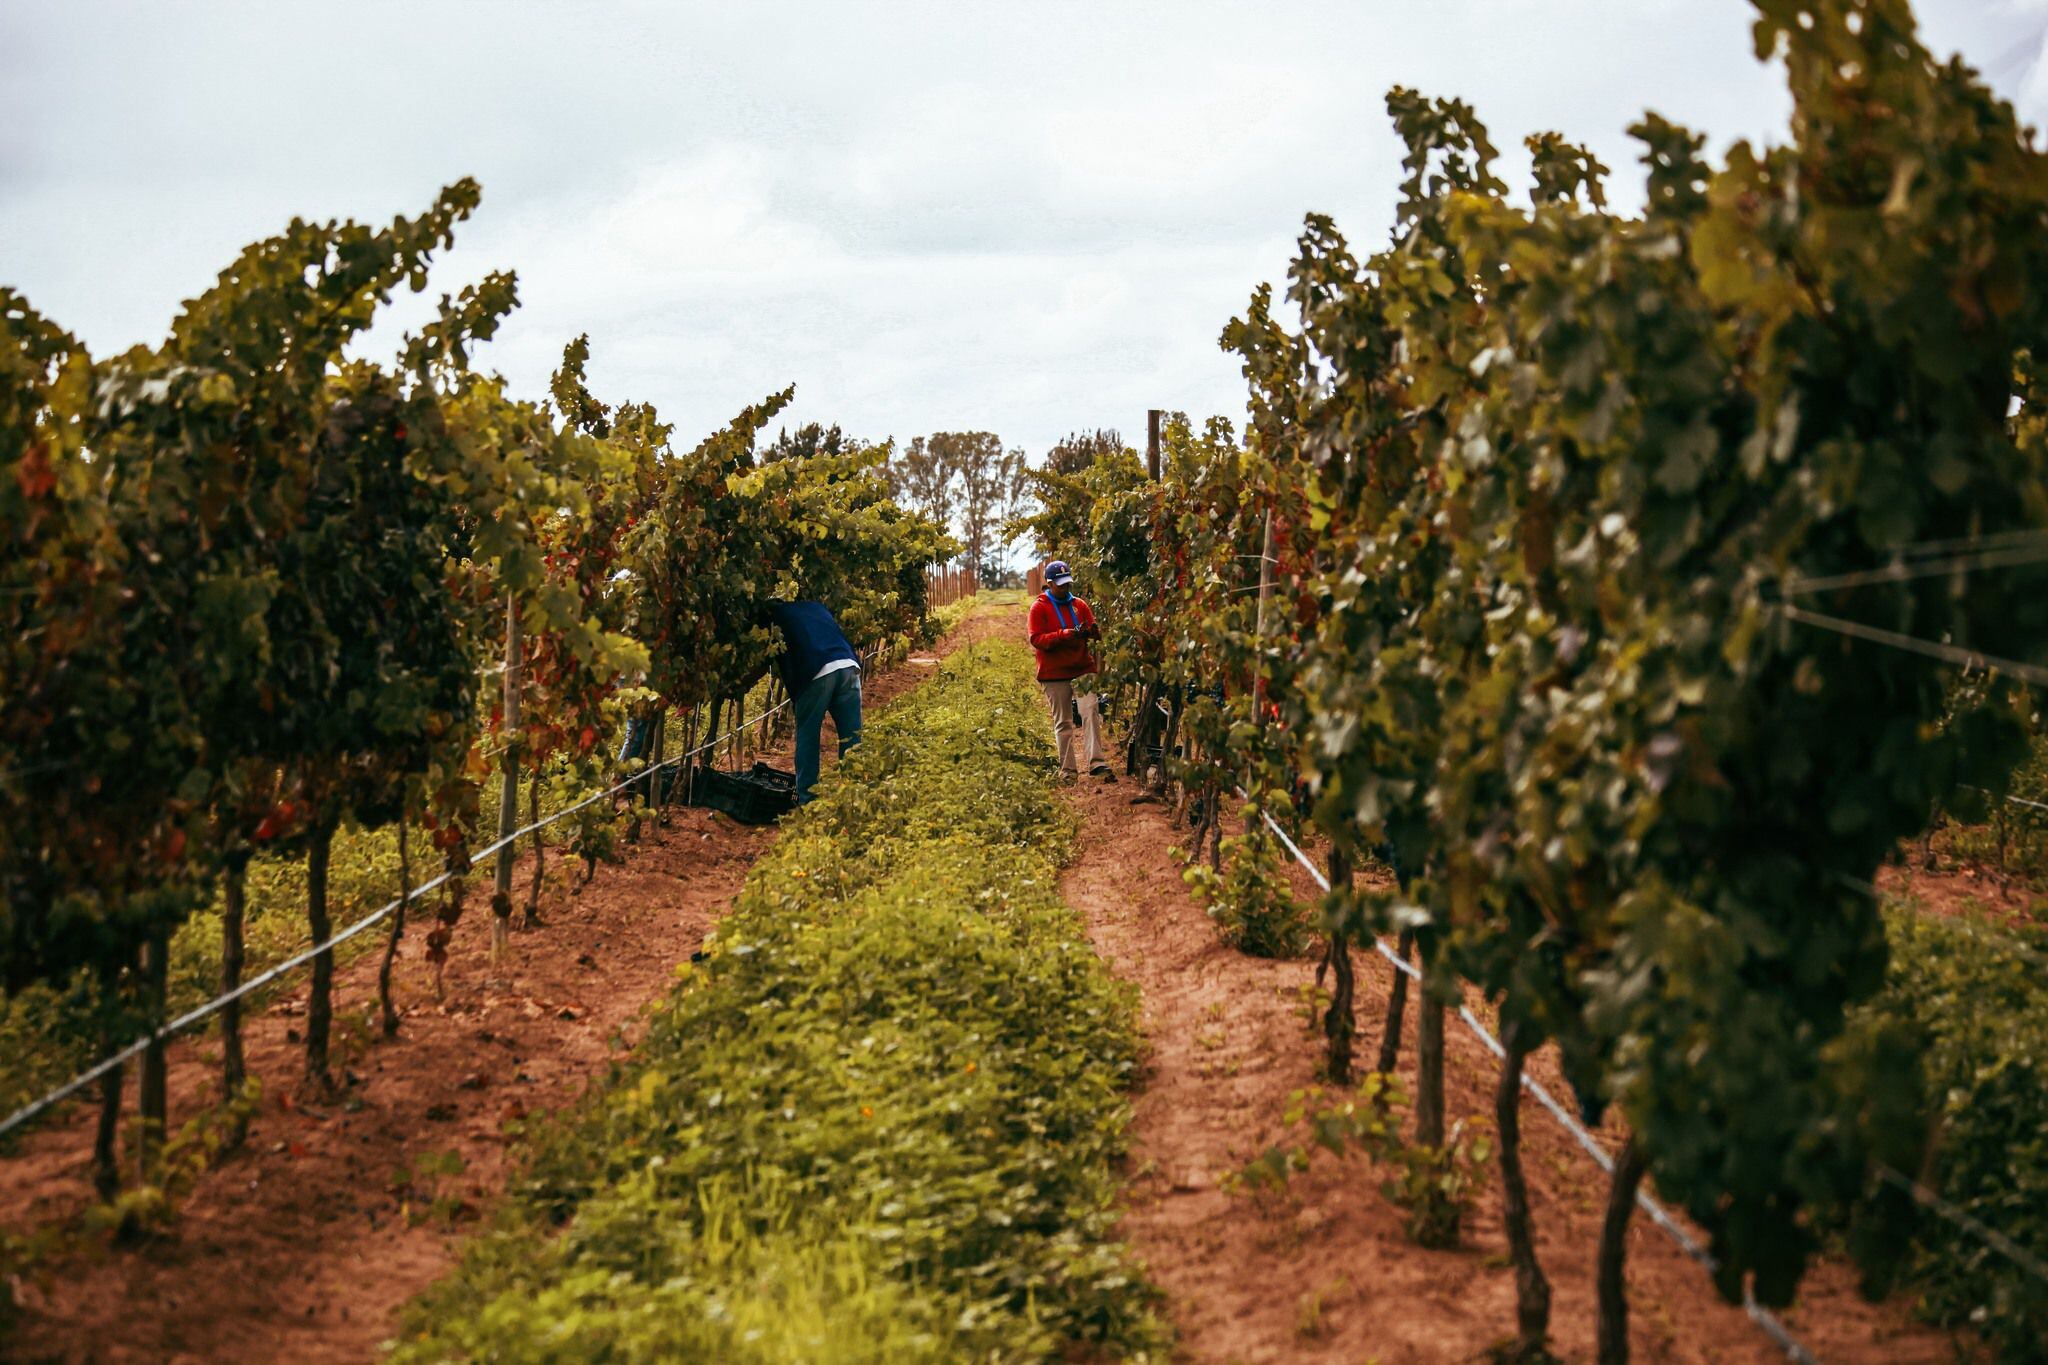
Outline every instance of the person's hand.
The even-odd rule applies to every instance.
[[[1101,637],[1100,626],[1092,622],[1079,628],[1084,639],[1094,640]]]

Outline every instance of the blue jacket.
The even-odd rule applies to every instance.
[[[790,697],[795,698],[826,664],[836,661],[856,659],[856,654],[829,610],[821,602],[806,601],[793,603],[777,603],[771,608],[773,621],[784,637],[785,649],[779,664],[779,670]]]

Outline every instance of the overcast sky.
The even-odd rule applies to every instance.
[[[1067,430],[1111,425],[1139,443],[1148,406],[1241,416],[1244,385],[1215,338],[1258,281],[1280,279],[1304,212],[1330,212],[1362,249],[1383,240],[1399,172],[1381,100],[1395,82],[1474,101],[1519,184],[1523,136],[1549,128],[1590,143],[1616,171],[1617,200],[1640,199],[1627,124],[1648,107],[1727,142],[1779,136],[1788,106],[1777,77],[1752,59],[1743,0],[1323,0],[1319,3],[812,3],[808,4],[556,3],[0,0],[0,277],[102,352],[160,339],[180,301],[203,289],[240,246],[299,216],[378,220],[424,207],[443,183],[477,176],[484,202],[436,273],[436,294],[501,266],[517,270],[525,304],[482,360],[537,398],[567,338],[588,331],[599,395],[655,401],[687,444],[766,392],[796,383],[795,420],[832,420],[869,439],[949,429],[990,429],[1036,456]],[[2047,0],[1920,0],[1931,45],[1965,53],[2034,123],[2048,121]]]

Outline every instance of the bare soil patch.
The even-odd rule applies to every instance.
[[[418,933],[409,934],[394,974],[404,1018],[399,1039],[373,1041],[376,953],[336,972],[337,1072],[350,1078],[338,1103],[315,1108],[289,1102],[302,1065],[296,1026],[305,1002],[301,989],[246,1022],[249,1072],[263,1081],[266,1098],[243,1147],[204,1174],[165,1233],[136,1248],[88,1243],[88,1253],[51,1261],[15,1290],[25,1309],[0,1354],[17,1361],[360,1361],[374,1356],[404,1302],[442,1271],[503,1191],[519,1121],[572,1103],[637,1040],[644,1007],[667,990],[675,966],[699,946],[775,834],[696,809],[675,811],[666,829],[648,823],[622,864],[604,866],[581,894],[568,894],[569,861],[551,856],[540,930],[514,935],[506,963],[488,963],[489,899],[473,891],[449,953],[446,1003],[436,1004]],[[88,1205],[93,1113],[78,1105],[0,1164],[0,1223],[16,1232],[73,1217]],[[216,1098],[218,1045],[202,1037],[174,1044],[169,1062],[174,1127]],[[935,650],[873,675],[865,685],[867,707],[882,707],[934,673],[937,657],[1009,623],[977,612]],[[530,856],[521,860],[518,888],[530,877]],[[768,756],[789,763],[787,739]],[[415,1176],[423,1157],[442,1173]]]
[[[1911,900],[1923,913],[2011,928],[2048,925],[2048,897],[2032,879],[1945,851],[1938,840],[1936,865],[1930,868],[1921,859],[1917,848],[1909,848],[1906,862],[1880,867],[1874,884],[1885,896]]]
[[[1474,1207],[1462,1249],[1432,1252],[1405,1239],[1401,1211],[1378,1192],[1379,1175],[1366,1163],[1323,1155],[1282,1194],[1228,1194],[1218,1182],[1278,1140],[1300,1141],[1280,1125],[1289,1092],[1318,1082],[1319,1037],[1310,1033],[1305,1002],[1315,963],[1251,959],[1223,946],[1168,855],[1177,837],[1166,807],[1132,804],[1133,782],[1081,784],[1070,793],[1083,825],[1062,892],[1086,920],[1098,952],[1141,990],[1150,1066],[1135,1096],[1134,1147],[1123,1229],[1166,1293],[1185,1359],[1211,1361],[1417,1362],[1478,1359],[1512,1332],[1514,1295],[1496,1180]],[[1543,1263],[1552,1283],[1555,1349],[1571,1361],[1594,1357],[1595,1255],[1606,1177],[1543,1109],[1524,1101],[1523,1140]],[[1768,1362],[1784,1357],[1738,1308],[1721,1303],[1703,1272],[1640,1214],[1629,1237],[1633,1353],[1639,1361]],[[1782,1316],[1796,1334],[1825,1361],[1945,1361],[1955,1355],[1947,1337],[1911,1323],[1902,1306],[1863,1304],[1845,1267],[1824,1264],[1809,1278],[1799,1304]],[[1446,1024],[1448,1117],[1491,1115],[1498,1063],[1454,1017]],[[1392,968],[1375,954],[1358,953],[1359,1055],[1368,1066],[1376,1055]],[[1569,1094],[1547,1055],[1531,1069],[1555,1094]],[[1404,1081],[1413,1093],[1413,996],[1403,1051]],[[1613,1123],[1599,1135],[1612,1152],[1623,1136]]]

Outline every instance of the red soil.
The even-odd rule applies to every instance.
[[[1999,871],[1995,867],[1952,855],[1939,856],[1935,866],[1929,868],[1920,860],[1918,847],[1908,847],[1906,863],[1883,866],[1878,872],[1874,883],[1885,896],[1910,899],[1925,913],[2006,927],[2048,924],[2048,899],[2030,879]]]
[[[1283,1194],[1228,1194],[1218,1182],[1278,1141],[1299,1142],[1280,1122],[1289,1092],[1316,1083],[1319,1037],[1309,1032],[1301,999],[1315,977],[1313,961],[1261,961],[1224,948],[1167,854],[1177,836],[1166,807],[1132,804],[1130,781],[1073,789],[1083,831],[1061,887],[1112,968],[1141,988],[1149,1070],[1135,1097],[1134,1148],[1124,1231],[1166,1294],[1185,1358],[1202,1361],[1471,1361],[1513,1334],[1514,1300],[1497,1180],[1489,1177],[1458,1250],[1426,1251],[1405,1239],[1401,1211],[1378,1192],[1379,1174],[1362,1161],[1319,1153]],[[1606,1193],[1605,1176],[1539,1105],[1524,1102],[1522,1130],[1541,1258],[1552,1284],[1554,1349],[1567,1360],[1591,1360],[1594,1347],[1594,1255]],[[1773,1361],[1784,1357],[1740,1310],[1720,1302],[1703,1272],[1640,1214],[1631,1227],[1628,1271],[1634,1358],[1643,1361]],[[1903,1308],[1861,1303],[1844,1267],[1818,1267],[1785,1322],[1822,1359],[1833,1361],[1943,1361],[1954,1355],[1946,1337],[1910,1323]],[[1490,1116],[1498,1063],[1454,1016],[1446,1022],[1448,1117]],[[1358,1055],[1368,1067],[1376,1055],[1392,968],[1375,954],[1358,953]],[[1530,1069],[1556,1094],[1567,1095],[1551,1057],[1538,1056]],[[1402,1066],[1412,1094],[1415,1009],[1411,996]],[[1600,1136],[1611,1153],[1623,1136],[1612,1120]],[[1303,877],[1296,888],[1307,900],[1317,894]]]
[[[23,1311],[0,1355],[20,1361],[364,1361],[394,1331],[400,1306],[445,1269],[505,1186],[517,1119],[574,1102],[636,1039],[644,1005],[666,993],[675,965],[697,947],[775,835],[698,810],[677,811],[667,830],[644,825],[642,842],[575,896],[566,891],[567,859],[551,857],[539,931],[514,935],[508,960],[495,970],[488,961],[488,896],[473,892],[449,954],[446,1004],[435,1004],[418,934],[408,935],[393,981],[404,1018],[397,1041],[374,1040],[376,952],[337,971],[337,1073],[349,1076],[340,1100],[317,1108],[285,1102],[302,1069],[296,1031],[304,990],[276,1002],[246,1025],[248,1065],[267,1096],[243,1147],[202,1176],[166,1230],[139,1247],[110,1247],[93,1237],[12,1286]],[[0,1163],[0,1224],[14,1232],[72,1219],[88,1205],[93,1114],[82,1104],[25,1140],[19,1156]],[[199,1038],[172,1046],[169,1071],[174,1128],[218,1095],[217,1044]],[[881,706],[932,674],[929,654],[871,678],[867,704]],[[460,1173],[402,1183],[427,1155],[460,1157]],[[992,622],[973,618],[939,652],[990,632]],[[526,887],[531,860],[523,857],[515,887]]]

